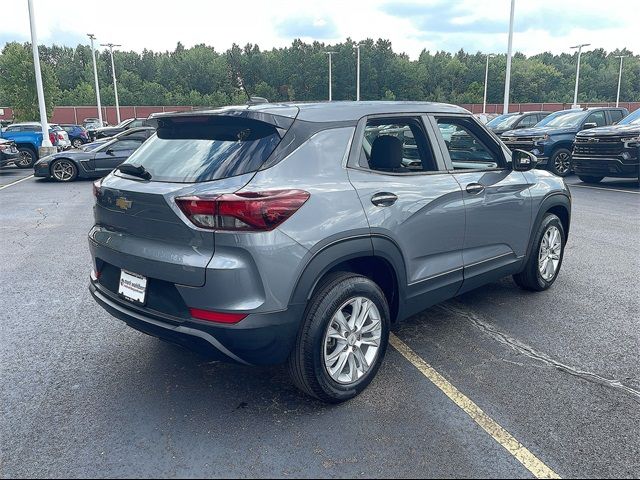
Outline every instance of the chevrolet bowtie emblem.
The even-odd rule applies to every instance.
[[[127,198],[122,197],[118,197],[115,203],[117,207],[123,210],[126,210],[132,207],[132,201],[125,199]]]

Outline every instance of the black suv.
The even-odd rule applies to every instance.
[[[627,109],[621,108],[586,108],[559,111],[548,116],[533,128],[509,131],[500,136],[504,142],[511,150],[518,149],[529,151],[538,157],[538,166],[545,166],[549,170],[557,175],[564,177],[571,173],[571,158],[576,135],[583,130],[611,125],[620,121],[629,113]]]
[[[590,183],[598,183],[605,177],[637,178],[640,182],[640,109],[624,118],[618,125],[607,127],[590,129],[579,133],[576,137],[573,153],[573,169],[582,181]]]
[[[488,122],[486,126],[497,135],[499,136],[508,131],[534,127],[537,124],[546,117],[552,113],[548,111],[530,111],[532,112],[512,113],[501,115]]]

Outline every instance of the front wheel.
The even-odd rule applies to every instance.
[[[61,159],[54,162],[51,167],[51,174],[53,178],[57,181],[62,182],[68,182],[72,181],[76,179],[78,174],[78,170],[76,166],[72,161],[65,159]]]
[[[578,175],[578,177],[582,182],[589,183],[598,183],[603,180],[604,177],[600,176],[590,176]]]
[[[549,161],[549,170],[553,173],[561,177],[565,177],[571,173],[571,158],[572,154],[570,150],[562,148],[558,148],[552,155]]]
[[[548,289],[555,281],[559,273],[563,259],[566,236],[562,223],[556,215],[547,212],[536,233],[532,250],[523,271],[513,276],[517,285],[526,290],[541,291]]]
[[[389,337],[390,315],[386,298],[376,283],[366,277],[350,273],[338,272],[328,277],[311,299],[298,335],[295,348],[291,354],[288,363],[290,374],[296,386],[306,393],[327,403],[340,403],[353,398],[362,392],[374,378],[385,356]]]

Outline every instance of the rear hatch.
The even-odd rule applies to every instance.
[[[272,116],[244,110],[234,111],[226,110],[216,114],[166,115],[157,117],[158,133],[146,142],[118,169],[96,186],[95,225],[90,234],[97,265],[101,262],[161,281],[195,287],[204,285],[206,280],[206,268],[215,251],[215,231],[197,227],[182,212],[175,201],[177,197],[203,196],[207,197],[236,192],[248,183],[255,173],[271,155],[295,118]]]

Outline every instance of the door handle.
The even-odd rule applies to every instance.
[[[373,195],[371,199],[372,204],[381,207],[385,207],[392,206],[396,202],[398,198],[395,194],[387,192],[381,192]]]
[[[478,183],[471,183],[466,186],[466,190],[469,194],[473,194],[475,195],[479,194],[483,192],[485,188],[484,186]]]

